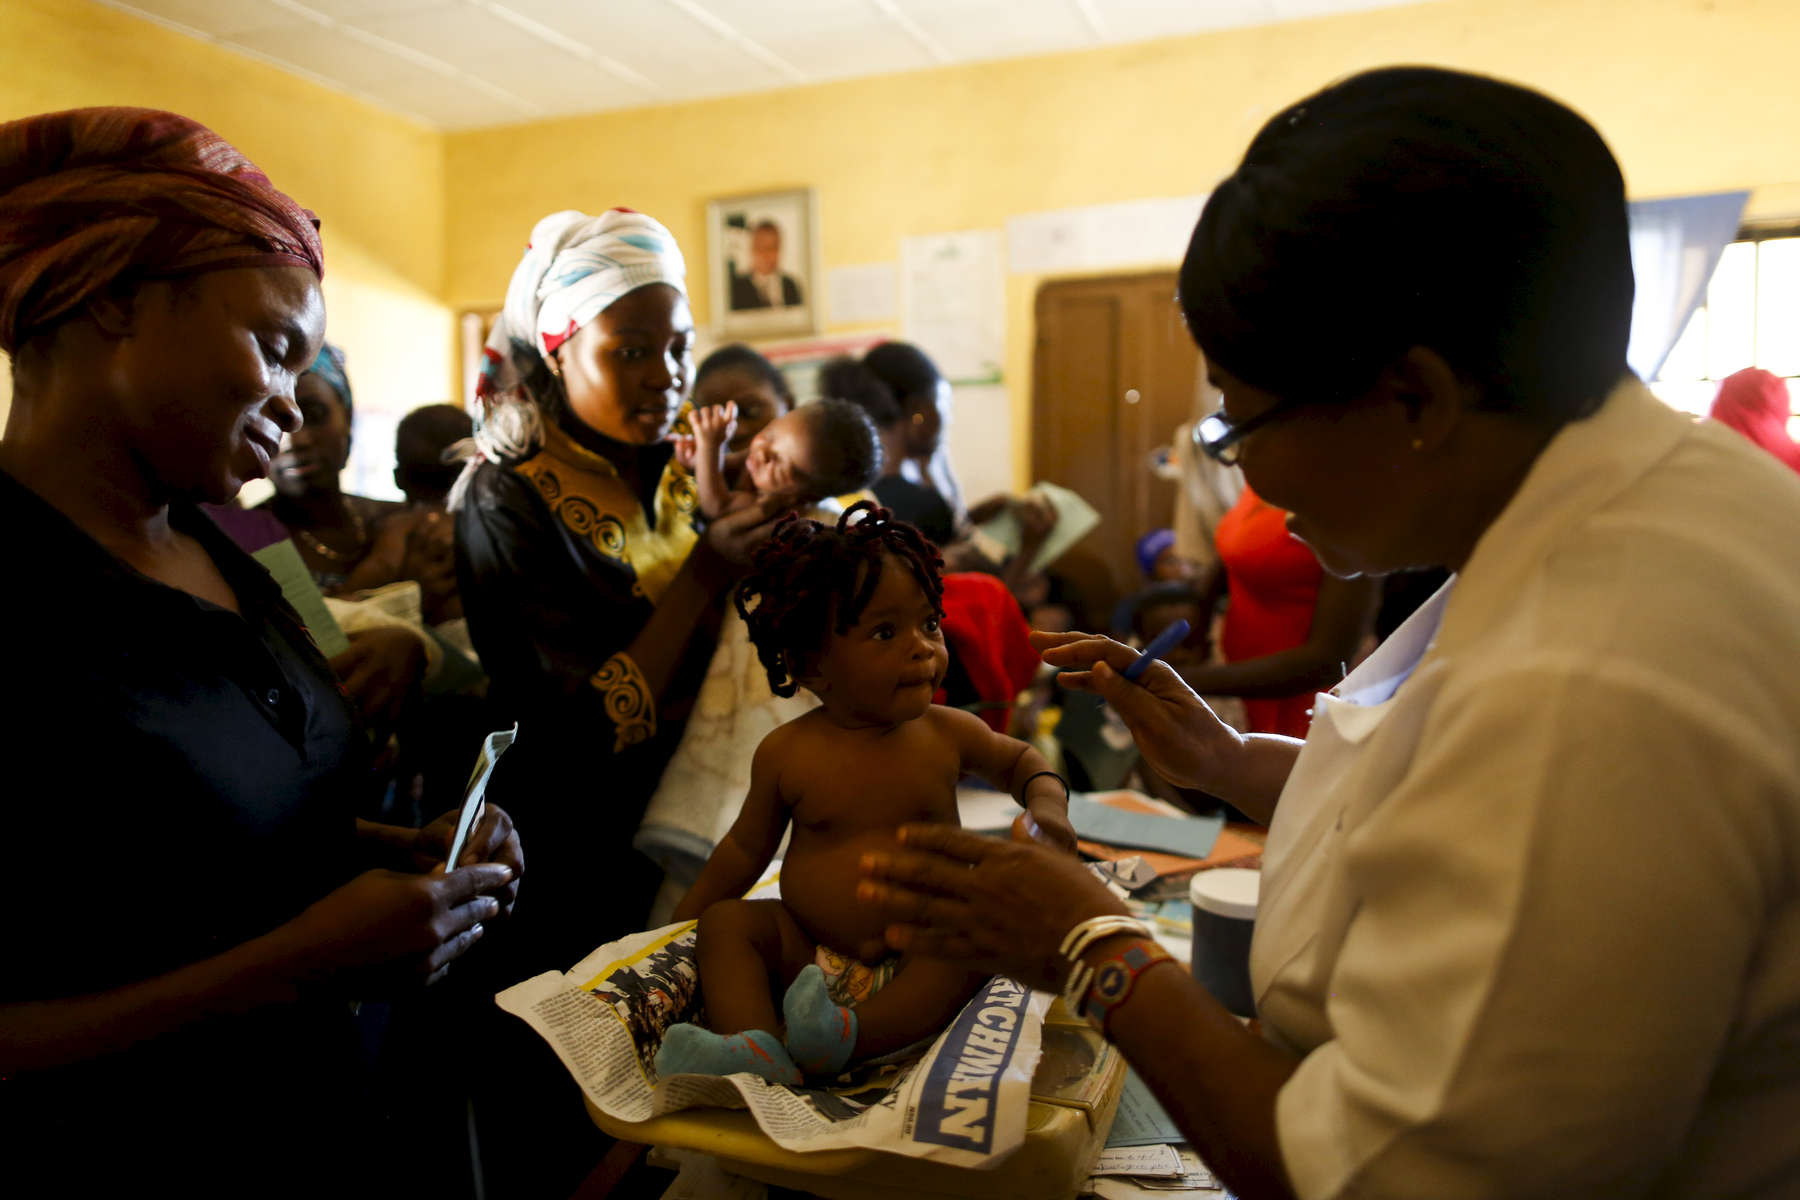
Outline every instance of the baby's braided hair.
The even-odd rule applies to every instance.
[[[805,673],[825,645],[828,631],[835,635],[847,633],[860,619],[878,585],[884,556],[891,556],[907,566],[934,609],[942,609],[941,559],[936,548],[913,525],[892,519],[888,510],[864,499],[849,507],[834,527],[791,514],[778,523],[769,541],[755,553],[750,570],[734,599],[776,696],[792,696],[798,688],[796,673]]]

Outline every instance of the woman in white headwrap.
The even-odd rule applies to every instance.
[[[631,849],[631,836],[680,731],[680,719],[712,654],[722,599],[750,551],[789,503],[778,496],[698,530],[693,478],[675,462],[669,436],[692,383],[693,324],[683,286],[684,261],[669,231],[648,216],[616,208],[595,216],[563,211],[538,222],[485,352],[476,456],[453,491],[459,584],[474,644],[489,674],[500,717],[520,724],[519,740],[499,764],[489,792],[538,833],[534,875],[545,883],[516,930],[515,965],[526,970],[563,969],[612,936],[641,925],[659,878],[654,866]]]

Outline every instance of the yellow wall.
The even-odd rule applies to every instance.
[[[1637,197],[1753,187],[1752,216],[1800,216],[1800,81],[1788,61],[1800,38],[1800,5],[1790,0],[1455,0],[1134,45],[445,135],[245,58],[84,0],[1,0],[0,118],[80,104],[134,103],[173,108],[211,124],[324,219],[331,334],[348,348],[361,404],[398,410],[452,396],[456,381],[450,309],[497,304],[531,223],[552,209],[630,204],[666,221],[689,254],[697,316],[708,319],[703,219],[709,197],[799,184],[819,189],[825,266],[897,260],[902,236],[1003,226],[1009,217],[1043,210],[1201,192],[1230,167],[1255,128],[1281,105],[1345,73],[1374,64],[1416,60],[1483,70],[1543,87],[1589,114],[1613,143]],[[1006,372],[1015,480],[1028,473],[1032,301],[1039,277],[1008,276]]]
[[[1800,4],[1790,0],[1441,0],[1435,3],[1069,54],[962,67],[448,135],[448,250],[445,298],[457,308],[497,304],[533,221],[556,208],[631,205],[664,220],[689,255],[697,320],[708,321],[703,211],[712,196],[805,184],[819,189],[825,266],[896,260],[902,236],[1003,226],[1013,216],[1042,210],[1202,192],[1231,167],[1257,126],[1286,103],[1354,69],[1397,62],[1430,62],[1492,73],[1542,87],[1594,119],[1620,157],[1635,197],[1753,187],[1752,215],[1800,214],[1800,77],[1792,69],[1792,48],[1800,43]],[[1027,475],[1032,301],[1039,278],[1009,275],[1007,357],[1015,480]]]
[[[328,336],[345,346],[361,404],[401,409],[455,398],[454,319],[443,302],[446,184],[442,133],[247,58],[85,0],[0,0],[0,120],[80,105],[127,104],[170,109],[203,121],[238,147],[281,188],[320,214],[325,245]]]

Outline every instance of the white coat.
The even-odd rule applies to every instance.
[[[1734,434],[1670,411],[1631,378],[1591,418],[1567,426],[1551,442],[1456,578],[1319,707],[1272,824],[1251,970],[1267,1037],[1305,1057],[1277,1099],[1277,1130],[1285,1167],[1300,1197],[1800,1197],[1800,478]]]

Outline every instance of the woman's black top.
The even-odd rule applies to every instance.
[[[354,874],[356,789],[367,776],[366,742],[324,659],[268,574],[193,506],[174,505],[170,523],[201,542],[238,598],[239,614],[150,579],[115,557],[33,492],[0,471],[0,511],[16,570],[0,602],[13,656],[0,721],[7,741],[7,808],[13,898],[0,1002],[69,998],[143,980],[228,950],[284,923]],[[0,1080],[0,1119],[7,1131],[9,1176],[28,1179],[31,1163],[55,1169],[65,1194],[82,1194],[117,1170],[187,1189],[260,1159],[266,1171],[325,1172],[348,1151],[359,1067],[347,998],[320,995],[297,1004],[217,1017],[89,1064]]]
[[[586,430],[572,434],[551,423],[541,451],[517,465],[479,465],[456,516],[458,582],[473,642],[491,682],[490,696],[504,720],[519,722],[518,739],[497,766],[487,793],[513,816],[525,844],[530,883],[506,935],[509,960],[520,973],[566,968],[607,940],[641,926],[661,874],[630,842],[682,729],[683,701],[691,702],[716,642],[716,620],[690,637],[688,657],[661,699],[655,696],[628,650],[694,545],[697,496],[692,477],[673,460],[671,446],[627,447]],[[637,486],[620,477],[614,458],[632,462]]]

